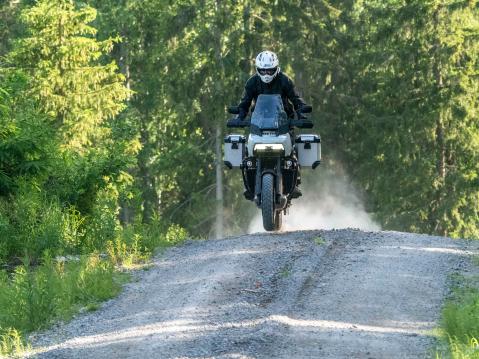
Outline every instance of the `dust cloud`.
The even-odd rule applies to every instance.
[[[329,172],[319,172],[322,168],[318,168],[314,173],[310,170],[303,171],[303,183],[300,187],[303,193],[302,197],[292,202],[288,215],[283,216],[283,222],[282,231],[321,229],[356,228],[368,231],[375,231],[380,230],[380,226],[376,223],[366,211],[362,201],[353,186],[344,174],[333,173]],[[256,210],[258,211],[251,222],[248,229],[248,233],[265,232],[262,223],[261,210]]]

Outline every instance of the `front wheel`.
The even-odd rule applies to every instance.
[[[272,231],[276,230],[275,220],[276,220],[275,206],[274,195],[274,178],[272,174],[267,173],[263,175],[262,181],[261,204],[263,223],[264,229],[267,231]]]

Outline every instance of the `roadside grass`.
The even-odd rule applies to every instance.
[[[26,346],[24,335],[35,330],[46,328],[56,320],[68,320],[82,308],[92,308],[102,301],[112,298],[119,293],[122,284],[128,280],[128,274],[117,272],[110,261],[101,259],[98,254],[81,256],[79,261],[66,262],[57,262],[48,257],[43,259],[43,264],[37,267],[31,267],[28,263],[18,266],[13,273],[9,275],[4,271],[0,273],[0,355],[19,354]]]
[[[326,241],[320,236],[318,236],[313,239],[314,243],[318,245],[322,245],[326,243]]]
[[[287,265],[283,267],[279,274],[280,274],[281,277],[285,278],[290,276],[291,274],[291,269],[292,269],[290,264],[287,264]]]
[[[0,356],[20,356],[23,351],[29,347],[26,336],[33,331],[47,328],[58,320],[67,321],[80,311],[96,311],[103,301],[113,298],[121,291],[122,285],[131,280],[127,270],[136,267],[148,268],[148,261],[157,250],[181,243],[187,236],[186,230],[173,224],[163,233],[157,228],[128,228],[113,240],[106,243],[105,253],[95,252],[88,254],[74,256],[67,261],[62,257],[53,258],[46,251],[39,264],[33,265],[26,259],[11,272],[0,271]]]
[[[479,277],[476,276],[471,278],[458,277],[454,278],[457,283],[452,296],[443,307],[441,325],[442,337],[443,341],[447,342],[447,350],[441,350],[436,353],[436,358],[469,359],[479,359]]]

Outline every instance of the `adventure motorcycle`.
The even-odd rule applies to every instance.
[[[294,137],[294,127],[301,128],[313,128],[312,122],[303,115],[312,111],[311,106],[305,106],[297,114],[295,119],[290,119],[284,110],[281,95],[269,95],[263,94],[258,96],[254,110],[249,120],[240,121],[236,118],[227,121],[227,128],[250,128],[247,140],[242,134],[231,134],[225,137],[224,163],[230,169],[239,168],[242,172],[245,189],[245,198],[255,202],[257,206],[261,208],[264,228],[268,231],[277,231],[281,229],[283,212],[286,215],[293,199],[299,197],[300,193],[297,187],[300,183],[300,168],[309,168],[315,169],[321,162],[321,145],[320,136],[313,134],[301,134]],[[238,114],[240,110],[236,107],[229,107],[228,112],[232,114]]]

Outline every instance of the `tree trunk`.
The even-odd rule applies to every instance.
[[[224,223],[223,200],[224,195],[223,192],[223,181],[222,148],[222,138],[221,123],[217,121],[216,128],[215,152],[216,162],[216,219],[215,238],[223,238],[224,234]],[[221,39],[222,33],[218,25],[218,19],[216,23],[215,35],[217,43],[215,54],[216,60],[220,67],[219,82],[223,83],[225,76],[225,72],[223,60],[221,52]],[[218,16],[222,15],[220,10],[221,2],[216,0],[215,5]],[[225,98],[224,94],[221,87],[219,97],[224,105]]]
[[[123,42],[118,43],[119,49],[119,56],[118,61],[120,71],[125,77],[125,83],[129,91],[131,88],[130,68],[129,63],[128,36],[125,31],[122,31],[121,38],[122,36]],[[133,221],[134,215],[134,209],[129,205],[128,200],[120,199],[120,211],[119,215],[120,223],[125,226]],[[130,99],[130,94],[127,100],[128,102]],[[132,174],[131,169],[128,173]]]
[[[142,219],[143,223],[150,223],[153,217],[159,213],[159,198],[156,189],[156,180],[151,174],[150,169],[148,165],[148,161],[150,157],[149,150],[150,143],[149,142],[149,134],[147,129],[148,117],[148,113],[141,117],[140,139],[143,147],[138,157],[138,162],[140,178],[142,185],[142,196],[143,208]]]
[[[223,177],[222,154],[221,148],[222,140],[220,124],[217,124],[216,133],[216,197],[216,222],[215,237],[218,239],[223,238],[224,234],[224,224],[223,201]]]
[[[432,217],[431,219],[434,224],[433,231],[440,235],[447,235],[443,224],[444,216],[441,209],[443,201],[445,197],[445,180],[447,175],[446,162],[446,147],[444,119],[445,115],[443,109],[438,112],[436,123],[436,171],[439,182],[436,191],[436,202],[432,209]],[[441,68],[441,45],[438,37],[436,39],[434,44],[433,69],[433,76],[434,74],[436,88],[438,92],[444,87],[444,83]],[[434,13],[433,18],[434,29],[439,33],[440,19],[440,6],[439,4]]]

